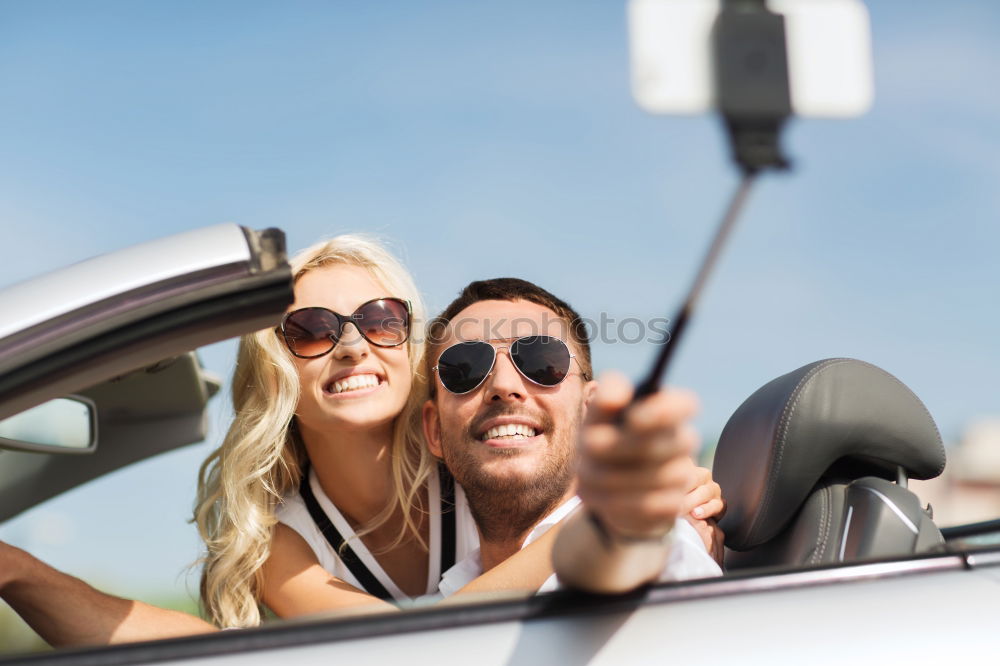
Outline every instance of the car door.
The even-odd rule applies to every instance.
[[[97,447],[93,453],[0,450],[0,522],[59,493],[138,460],[205,438],[204,407],[221,382],[203,369],[191,349],[276,324],[292,297],[292,281],[281,230],[252,231],[230,223],[196,230],[104,255],[10,287],[0,293],[0,418],[10,417],[57,397],[75,393],[91,400],[96,410]]]

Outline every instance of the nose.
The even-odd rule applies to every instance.
[[[368,356],[370,350],[367,340],[361,335],[359,330],[353,322],[347,322],[342,326],[340,336],[332,351],[332,356],[339,360],[360,361],[364,359]]]
[[[523,401],[526,396],[526,390],[524,379],[514,366],[507,349],[497,349],[497,355],[492,372],[487,378],[484,399],[488,401],[503,402],[514,402]]]

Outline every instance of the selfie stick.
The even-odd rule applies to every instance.
[[[716,232],[712,243],[702,262],[695,279],[689,290],[686,298],[674,317],[670,320],[671,325],[659,344],[660,348],[653,366],[643,381],[638,384],[633,399],[638,400],[653,393],[658,389],[677,344],[694,310],[697,300],[731,230],[753,182],[756,173],[745,173]]]
[[[765,0],[726,0],[716,20],[713,30],[716,100],[730,140],[733,158],[742,173],[741,180],[685,299],[664,336],[653,367],[636,388],[633,402],[651,394],[658,389],[707,279],[713,268],[758,173],[766,168],[785,169],[790,165],[782,154],[778,141],[782,125],[791,112],[784,21],[784,17],[767,9]]]

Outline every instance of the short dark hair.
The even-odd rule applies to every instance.
[[[430,324],[428,348],[426,356],[428,367],[432,365],[441,345],[445,328],[459,313],[475,303],[490,300],[511,301],[524,300],[546,307],[568,323],[571,340],[576,343],[580,351],[578,358],[585,379],[590,379],[593,375],[588,331],[582,318],[569,304],[542,288],[528,281],[516,278],[502,277],[471,282],[460,293]],[[434,382],[430,383],[433,395]]]

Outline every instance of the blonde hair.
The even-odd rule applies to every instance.
[[[292,356],[273,327],[241,337],[231,392],[236,415],[222,443],[200,467],[194,520],[207,547],[201,581],[201,603],[210,620],[222,627],[256,626],[261,620],[262,567],[268,557],[276,507],[282,497],[298,488],[307,455],[292,425],[299,397],[299,383]],[[309,271],[338,263],[362,267],[393,296],[409,300],[412,306],[411,331],[407,345],[413,381],[409,398],[394,423],[391,462],[394,491],[383,510],[357,533],[358,537],[377,528],[401,510],[405,522],[390,549],[411,535],[426,547],[413,514],[421,510],[420,491],[431,471],[432,459],[423,443],[419,416],[427,385],[422,369],[424,307],[411,277],[399,261],[375,240],[359,235],[342,235],[302,250],[291,262],[295,281]]]

